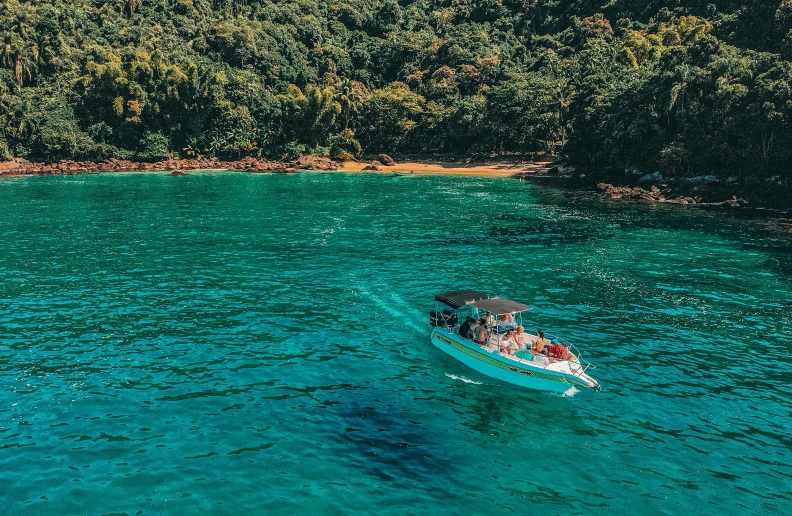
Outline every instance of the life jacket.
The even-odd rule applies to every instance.
[[[547,356],[558,359],[562,358],[566,350],[564,346],[560,344],[553,344],[547,354]]]

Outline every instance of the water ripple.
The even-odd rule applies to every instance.
[[[9,208],[0,220],[0,476],[2,513],[50,514],[91,513],[460,513],[523,512],[649,514],[699,511],[722,514],[783,514],[792,496],[792,440],[787,436],[792,408],[790,344],[792,271],[790,235],[767,221],[678,209],[624,208],[508,180],[424,177],[398,182],[374,175],[317,174],[283,175],[198,174],[176,179],[160,173],[0,180],[0,203]],[[517,389],[473,372],[429,345],[426,315],[435,292],[462,287],[481,289],[530,303],[525,326],[561,335],[580,345],[605,389],[566,397]]]

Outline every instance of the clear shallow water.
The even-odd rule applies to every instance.
[[[585,200],[513,180],[332,174],[258,175],[205,173],[184,177],[150,174],[3,179],[0,191],[0,513],[73,514],[405,513],[783,514],[792,500],[792,365],[789,330],[792,317],[792,239],[783,225],[692,210],[633,208]],[[475,373],[429,345],[426,320],[435,292],[462,287],[486,290],[532,304],[530,329],[543,328],[577,342],[598,367],[593,373],[605,388],[567,398],[516,389]]]

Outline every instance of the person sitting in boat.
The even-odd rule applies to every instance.
[[[547,355],[548,350],[551,346],[551,342],[545,338],[543,330],[539,330],[537,333],[537,339],[533,341],[531,348],[531,352],[535,355]]]
[[[470,340],[476,340],[477,335],[478,333],[478,329],[480,325],[479,319],[474,317],[469,329],[467,338]]]
[[[496,322],[495,318],[494,317],[491,313],[487,312],[483,319],[485,321],[481,324],[484,324],[489,327],[491,327],[495,326]]]
[[[459,329],[459,336],[460,336],[466,339],[471,340],[471,329],[472,325],[475,321],[475,319],[469,316],[468,316],[462,324]]]
[[[514,333],[514,339],[518,346],[521,351],[527,349],[527,334],[524,333],[524,328],[522,325],[518,325]]]
[[[577,357],[569,351],[569,346],[565,346],[556,340],[552,340],[551,345],[549,349],[546,354],[548,358],[558,360],[574,361],[578,361]]]
[[[514,356],[516,351],[520,350],[520,345],[516,338],[516,332],[512,330],[506,330],[505,334],[501,336],[500,343],[501,352],[510,355]]]
[[[489,331],[486,324],[486,318],[482,317],[479,321],[479,323],[475,330],[474,337],[474,342],[480,345],[485,346],[489,336]]]
[[[516,323],[514,316],[509,313],[507,314],[501,314],[498,319],[498,326],[509,329],[515,329]]]

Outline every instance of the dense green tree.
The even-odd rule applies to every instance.
[[[8,0],[0,3],[0,156],[48,160],[118,156],[157,160],[167,155],[278,156],[305,153],[358,155],[362,152],[532,153],[541,151],[565,155],[576,162],[611,168],[636,168],[679,175],[722,174],[789,175],[792,144],[792,0],[758,0],[749,4],[735,0],[530,0],[401,0]]]

